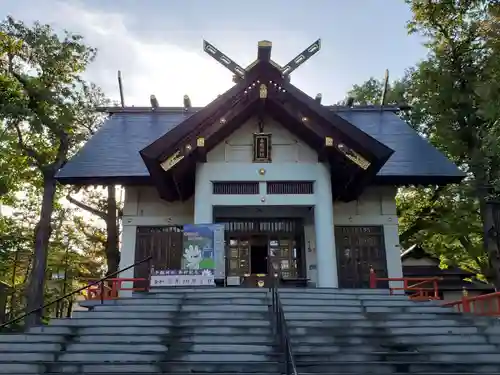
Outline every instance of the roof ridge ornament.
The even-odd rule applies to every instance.
[[[234,76],[232,81],[237,82],[245,78],[245,74],[259,62],[264,61],[268,62],[281,72],[284,78],[288,76],[294,71],[308,60],[321,49],[321,39],[317,39],[317,40],[295,57],[283,67],[282,67],[271,59],[272,42],[267,40],[262,40],[258,42],[258,48],[257,59],[250,64],[244,69],[233,60],[223,53],[212,44],[205,40],[203,40],[203,47],[204,51],[226,68],[232,72]]]
[[[315,54],[320,51],[321,47],[321,39],[318,39],[288,63],[281,69],[283,76],[287,76],[294,71],[308,60]]]
[[[244,79],[245,75],[245,69],[244,69],[230,58],[224,54],[212,44],[205,40],[203,40],[203,47],[204,51],[221,64],[233,73],[236,77],[240,79]]]

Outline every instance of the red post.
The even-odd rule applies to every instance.
[[[463,291],[462,300],[463,312],[466,313],[470,313],[471,311],[471,307],[469,303],[467,290],[464,287]]]
[[[376,288],[377,286],[377,281],[376,274],[373,268],[370,268],[370,274],[369,278],[370,288]]]

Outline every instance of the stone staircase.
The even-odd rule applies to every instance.
[[[463,373],[500,374],[500,325],[496,319],[484,318],[455,313],[451,310],[439,307],[435,302],[411,302],[404,296],[388,296],[387,290],[350,290],[316,289],[303,290],[295,289],[281,289],[280,294],[299,374],[321,373],[326,374],[348,373],[365,374],[439,374]]]
[[[157,374],[176,374],[181,375],[201,373],[222,374],[280,374],[283,368],[279,362],[284,359],[273,335],[267,289],[215,288],[211,289],[160,289],[97,305],[89,312],[76,312],[73,318],[53,320],[48,326],[31,328],[26,334],[0,334],[0,374]],[[405,296],[389,296],[385,290],[281,289],[280,292],[299,375],[320,373],[327,374],[500,374],[500,325],[497,320],[457,314],[430,302],[411,303]]]
[[[10,334],[0,335],[0,374],[46,374],[55,373],[78,374],[96,374],[213,373],[248,373],[279,374],[280,367],[277,359],[281,359],[272,330],[266,289],[240,289],[232,290],[215,288],[194,290],[170,289],[158,290],[112,301],[94,307],[92,311],[76,312],[73,318],[52,320],[48,326],[31,328],[26,334]]]

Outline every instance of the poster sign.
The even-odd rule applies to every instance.
[[[206,286],[215,285],[215,278],[224,278],[225,274],[224,247],[224,224],[190,224],[183,227],[183,252],[180,270],[153,270],[151,277],[151,286]]]

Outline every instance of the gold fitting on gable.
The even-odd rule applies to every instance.
[[[160,164],[163,170],[167,171],[177,164],[178,163],[184,158],[184,154],[183,156],[180,151],[176,151],[176,152]]]
[[[264,174],[265,176],[266,170],[264,168],[260,168],[258,172],[259,174],[263,176]]]
[[[221,124],[225,124],[226,123],[226,119],[225,118],[221,118],[220,121]]]
[[[189,151],[193,148],[192,147],[190,144],[187,144],[185,147],[186,150]]]
[[[328,137],[325,137],[325,146],[330,147],[334,145],[333,140],[333,139],[334,138],[326,136]]]
[[[204,147],[205,145],[205,141],[204,137],[198,137],[197,140],[197,147]]]
[[[259,88],[259,95],[260,99],[266,99],[268,94],[267,86],[265,84],[261,84]]]
[[[263,40],[258,42],[258,47],[272,47],[272,43],[271,41]]]

